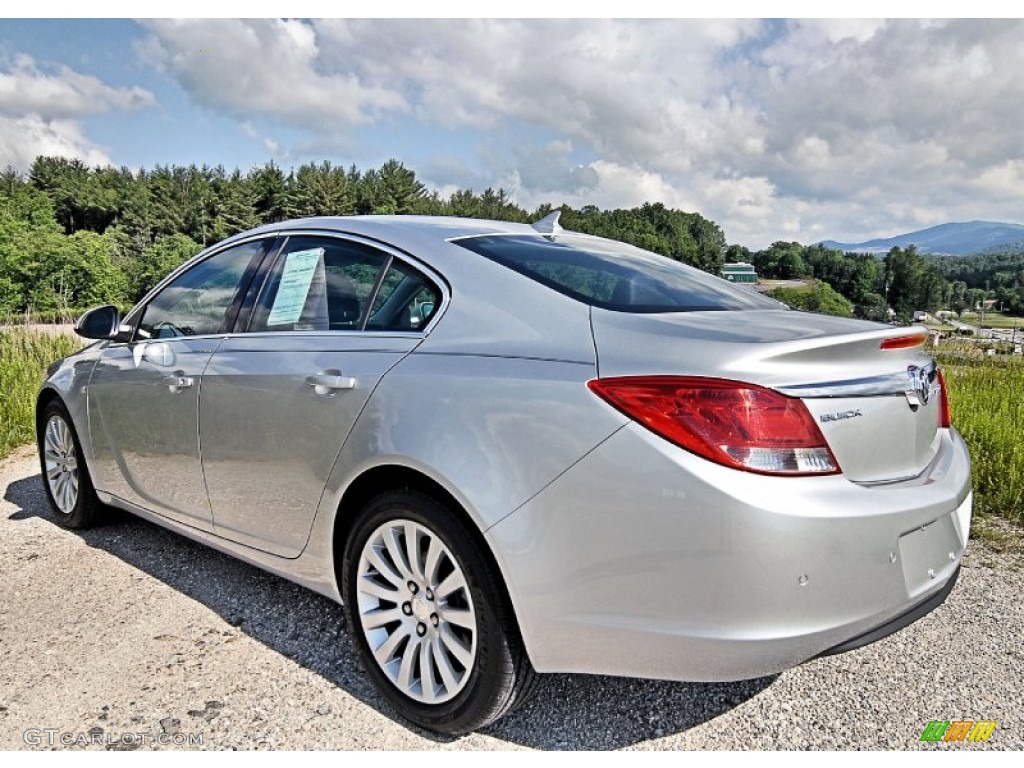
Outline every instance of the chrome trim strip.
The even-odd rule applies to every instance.
[[[791,397],[808,398],[833,398],[864,397],[894,395],[904,395],[913,391],[913,382],[906,370],[897,373],[856,379],[809,384],[775,387],[776,391]],[[937,368],[936,363],[932,362],[924,367],[930,381],[934,379]]]

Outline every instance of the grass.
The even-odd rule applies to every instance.
[[[1024,318],[1005,315],[995,312],[985,312],[982,318],[984,328],[999,328],[1012,329],[1019,326],[1024,333]],[[961,322],[972,325],[978,325],[979,316],[977,313],[965,312],[957,319]]]
[[[1024,409],[1020,400],[1024,391],[1024,358],[1007,356],[983,357],[962,352],[943,352],[938,356],[949,388],[953,424],[963,435],[971,450],[975,491],[975,511],[981,516],[999,517],[1024,526]]]
[[[0,330],[0,458],[7,455],[17,446],[35,441],[34,424],[35,398],[39,387],[45,377],[46,368],[54,361],[79,349],[81,345],[78,339],[64,335],[53,335],[40,333],[24,328],[13,327]]]
[[[42,324],[69,324],[74,322],[84,311],[65,309],[63,310],[48,310],[42,311],[30,310],[26,312],[4,313],[0,314],[0,327],[7,326]]]

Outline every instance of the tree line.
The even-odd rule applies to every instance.
[[[1024,252],[985,252],[967,257],[931,256],[927,258],[952,285],[952,296],[950,308],[959,311],[973,308],[986,298],[993,298],[1003,310],[1013,315],[1024,315]]]
[[[727,260],[745,260],[753,263],[761,277],[780,279],[810,279],[818,283],[809,290],[778,289],[770,294],[798,308],[886,321],[892,313],[899,320],[908,322],[916,311],[934,312],[945,309],[959,313],[977,307],[988,298],[995,298],[1004,310],[1013,314],[1024,314],[1024,254],[981,254],[959,257],[921,255],[914,246],[892,248],[882,259],[867,253],[844,253],[819,244],[807,246],[794,242],[779,241],[756,253],[731,245],[727,250]]]
[[[369,214],[415,214],[456,216],[525,222],[537,220],[555,209],[547,203],[530,212],[517,205],[503,189],[459,190],[446,197],[428,190],[413,171],[394,159],[368,171],[325,162],[304,164],[286,172],[271,161],[245,173],[220,167],[157,166],[151,170],[88,166],[76,159],[37,157],[25,175],[10,167],[0,173],[0,314],[61,310],[74,311],[107,302],[125,306],[134,303],[173,268],[208,245],[258,225],[307,216]],[[625,241],[717,274],[724,261],[726,244],[722,229],[704,217],[654,203],[627,210],[602,210],[590,205],[578,210],[562,205],[562,223],[565,228]]]
[[[86,166],[80,160],[41,156],[24,175],[9,167],[0,172],[0,314],[62,310],[71,313],[102,302],[131,306],[173,268],[208,245],[258,225],[307,216],[369,214],[426,214],[527,222],[538,220],[555,209],[548,203],[530,212],[514,202],[504,189],[459,190],[447,196],[428,190],[411,169],[394,159],[368,171],[324,162],[304,164],[287,172],[271,161],[244,172],[209,166],[156,166],[152,170]],[[637,208],[606,210],[590,205],[576,209],[561,205],[561,224],[567,229],[621,240],[718,275],[724,262],[750,261],[764,278],[812,280],[810,290],[780,289],[773,295],[800,309],[879,320],[911,318],[915,311],[948,308],[958,312],[975,307],[989,295],[1011,312],[1024,314],[1024,254],[986,253],[971,257],[925,257],[913,247],[893,249],[881,260],[870,254],[845,253],[822,246],[780,241],[754,253],[741,245],[728,245],[721,227],[699,214],[669,208],[660,203],[647,203]]]

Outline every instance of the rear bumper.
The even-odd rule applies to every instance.
[[[631,424],[617,432],[524,506],[486,532],[507,581],[530,657],[537,670],[596,673],[675,680],[718,681],[750,678],[778,672],[824,653],[842,651],[871,642],[912,622],[942,602],[954,584],[969,533],[971,500],[969,456],[962,440],[954,430],[943,430],[940,449],[928,470],[913,480],[881,486],[860,486],[841,477],[774,478],[733,471],[704,461]]]
[[[958,579],[960,572],[960,565],[939,592],[917,604],[901,615],[878,627],[854,638],[824,651],[818,655],[823,656],[835,655],[848,652],[868,645],[891,635],[915,622],[940,606],[950,594]]]

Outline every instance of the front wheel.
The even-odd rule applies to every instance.
[[[343,594],[349,629],[364,665],[380,690],[404,717],[426,728],[452,734],[475,730],[501,717],[524,699],[536,677],[523,648],[515,623],[494,569],[456,516],[446,507],[430,497],[409,490],[384,494],[371,501],[361,514],[348,541],[343,562]]]
[[[39,417],[37,432],[38,447],[43,481],[48,499],[55,513],[58,524],[69,529],[84,529],[95,523],[101,506],[95,493],[82,453],[80,443],[67,410],[61,402],[55,400],[46,405]]]

